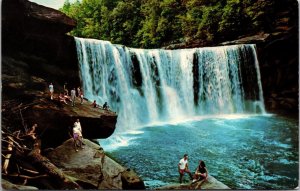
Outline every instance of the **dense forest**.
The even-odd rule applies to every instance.
[[[117,44],[121,44],[132,47],[155,48],[177,43],[185,43],[193,41],[204,42],[208,44],[234,39],[244,35],[249,35],[261,32],[271,32],[275,30],[277,19],[281,13],[288,12],[290,16],[289,22],[294,22],[298,17],[298,4],[296,0],[83,0],[72,3],[66,0],[63,7],[60,10],[77,21],[77,27],[70,33],[74,36],[107,40]]]

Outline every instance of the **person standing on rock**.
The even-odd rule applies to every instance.
[[[52,83],[50,83],[49,88],[51,99],[52,101],[53,99],[54,87]]]
[[[83,91],[81,90],[79,94],[80,98],[80,103],[83,104]]]
[[[99,106],[96,102],[96,100],[93,100],[95,101],[91,104],[93,107],[94,108],[98,108]]]
[[[179,180],[180,184],[182,184],[182,178],[184,175],[184,173],[188,173],[190,177],[191,180],[193,180],[192,174],[191,173],[188,167],[188,155],[186,154],[184,154],[184,156],[179,162],[178,167],[178,171],[180,175]]]
[[[75,102],[76,94],[75,88],[74,87],[71,91],[71,94],[72,106],[75,106]]]
[[[79,120],[78,118],[74,124],[73,128],[73,132],[74,146],[76,151],[78,151],[77,147],[85,148],[83,146],[83,141],[82,130],[81,125]],[[79,145],[78,143],[79,141]]]
[[[80,97],[80,92],[81,90],[79,86],[77,89],[77,94],[78,96],[76,97]]]
[[[69,96],[68,95],[67,82],[65,82],[64,85],[63,89],[64,87],[64,95],[65,95]]]

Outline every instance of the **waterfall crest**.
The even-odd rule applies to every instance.
[[[234,114],[265,113],[263,95],[255,45],[238,45],[174,50],[152,49],[140,49],[130,48],[120,45],[114,45],[107,41],[79,38],[75,37],[83,90],[86,98],[96,101],[101,104],[107,102],[112,110],[118,113],[118,126],[127,129],[155,122],[166,122],[173,119],[181,119],[200,115],[223,114]]]

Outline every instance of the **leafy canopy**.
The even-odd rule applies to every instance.
[[[298,5],[296,0],[84,0],[71,3],[66,0],[63,6],[60,10],[70,17],[77,21],[77,27],[69,33],[74,36],[107,40],[117,44],[121,44],[133,47],[155,48],[174,43],[198,41],[209,42],[217,42],[225,40],[230,40],[246,34],[253,34],[262,31],[268,32],[273,30],[276,26],[276,18],[286,10],[297,12],[296,10]]]

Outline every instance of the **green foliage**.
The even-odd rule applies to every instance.
[[[132,0],[128,0],[126,3],[122,1],[120,1],[110,14],[112,28],[110,34],[111,39],[110,39],[112,42],[121,44],[128,45],[130,46],[134,40],[135,35],[134,31],[137,31],[140,27],[140,23],[141,21],[139,8],[140,6],[138,2],[140,1]]]
[[[69,33],[75,36],[108,40],[114,43],[122,44],[133,47],[154,48],[163,46],[172,43],[176,43],[186,41],[200,40],[206,42],[216,42],[235,38],[242,35],[263,31],[272,31],[275,25],[274,18],[278,12],[282,11],[283,4],[286,9],[293,9],[290,7],[298,4],[291,0],[83,0],[72,3],[66,0],[63,6],[60,10],[77,21],[77,27]]]

